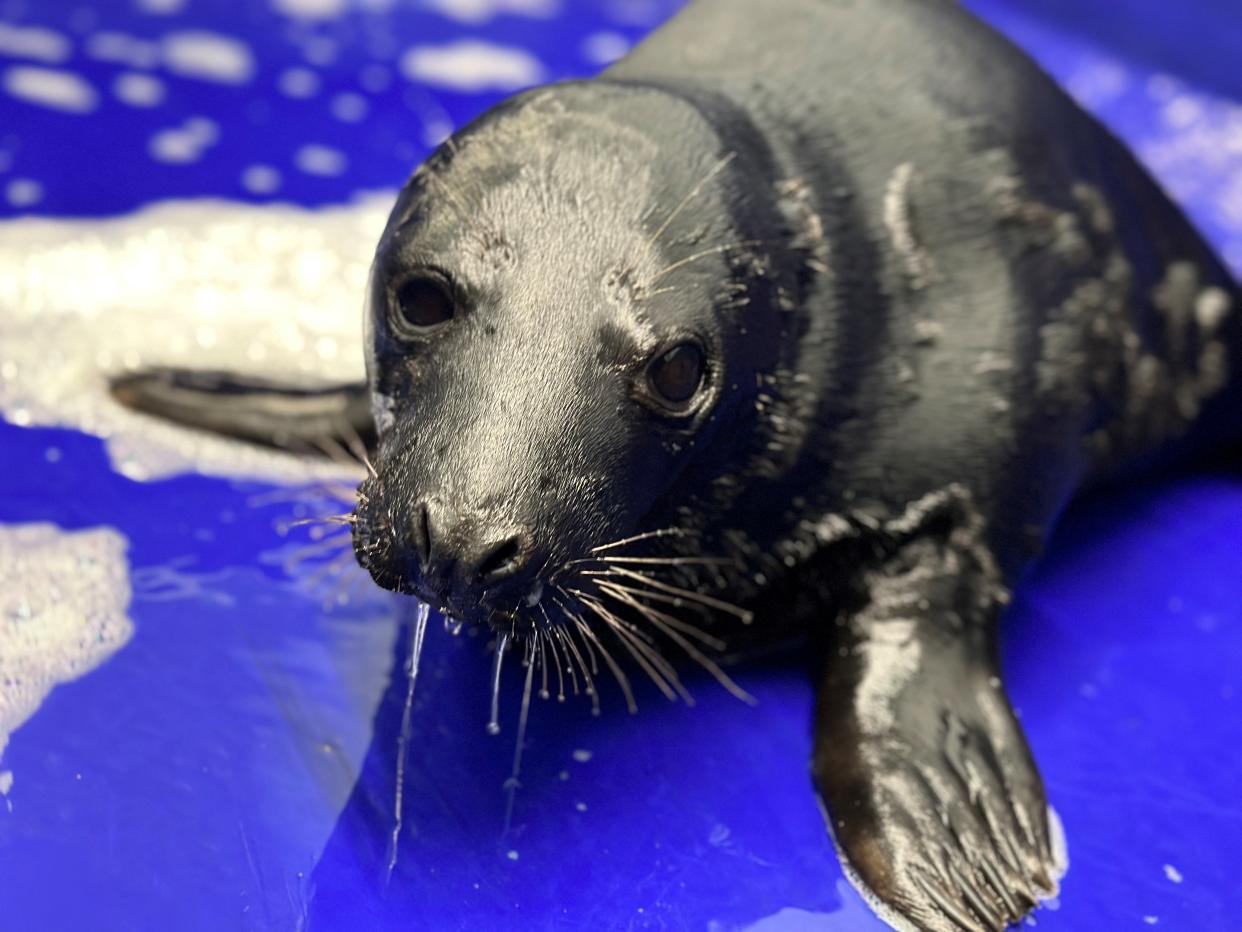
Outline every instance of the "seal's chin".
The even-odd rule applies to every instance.
[[[489,628],[496,633],[517,634],[526,633],[553,625],[561,610],[548,595],[552,587],[541,579],[536,579],[526,592],[508,592],[502,597],[492,598],[486,592],[479,596],[442,590],[420,579],[403,586],[398,591],[417,598],[436,609],[451,622],[470,627]]]

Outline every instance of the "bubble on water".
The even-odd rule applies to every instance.
[[[255,70],[254,56],[248,45],[237,39],[212,32],[195,30],[169,34],[162,41],[162,56],[167,69],[178,75],[217,83],[242,84],[249,82]]]
[[[165,84],[159,79],[150,75],[131,72],[120,74],[113,82],[112,91],[116,98],[133,107],[148,108],[157,106],[164,101],[167,93]]]
[[[91,113],[97,108],[99,95],[92,85],[79,75],[63,70],[33,66],[15,66],[5,70],[2,81],[4,90],[12,97],[27,103],[68,113],[81,114]]]

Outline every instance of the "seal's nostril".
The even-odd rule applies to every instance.
[[[528,550],[524,547],[520,536],[515,535],[494,545],[483,557],[478,564],[477,575],[480,582],[485,585],[493,585],[509,578],[520,572],[528,560]]]
[[[415,509],[411,520],[413,543],[420,566],[426,571],[430,563],[432,547],[431,534],[431,526],[428,508],[426,502],[419,502]]]

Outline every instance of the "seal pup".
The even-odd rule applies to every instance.
[[[494,108],[445,142],[408,181],[379,243],[368,298],[368,374],[378,443],[351,522],[359,561],[381,586],[419,596],[465,622],[493,627],[501,644],[522,639],[532,664],[555,651],[629,691],[618,654],[675,693],[678,682],[665,650],[685,652],[728,682],[712,652],[802,631],[824,647],[811,772],[849,876],[892,926],[936,930],[1004,929],[1054,892],[1063,863],[1042,782],[1000,680],[996,638],[1011,590],[1069,499],[1080,490],[1242,435],[1242,293],[1189,224],[1123,147],[1015,48],[955,5],[937,0],[704,0],[692,4],[600,77],[532,90]],[[160,412],[159,382],[136,377],[123,390],[132,405]],[[181,385],[175,417],[214,401]],[[266,404],[247,407],[246,435],[261,433]]]

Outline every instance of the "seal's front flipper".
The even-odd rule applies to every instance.
[[[889,526],[884,543],[888,556],[863,579],[858,608],[842,617],[819,699],[813,772],[836,841],[851,876],[886,919],[897,928],[936,930],[1002,930],[1055,892],[1058,871],[1050,841],[1049,815],[1042,782],[1000,682],[996,660],[995,617],[1007,598],[991,559],[955,492],[922,502]]]
[[[118,376],[110,383],[113,396],[127,407],[185,426],[293,452],[335,456],[349,450],[356,459],[363,448],[373,448],[376,433],[366,383],[330,386],[286,384],[226,372],[157,368]]]

